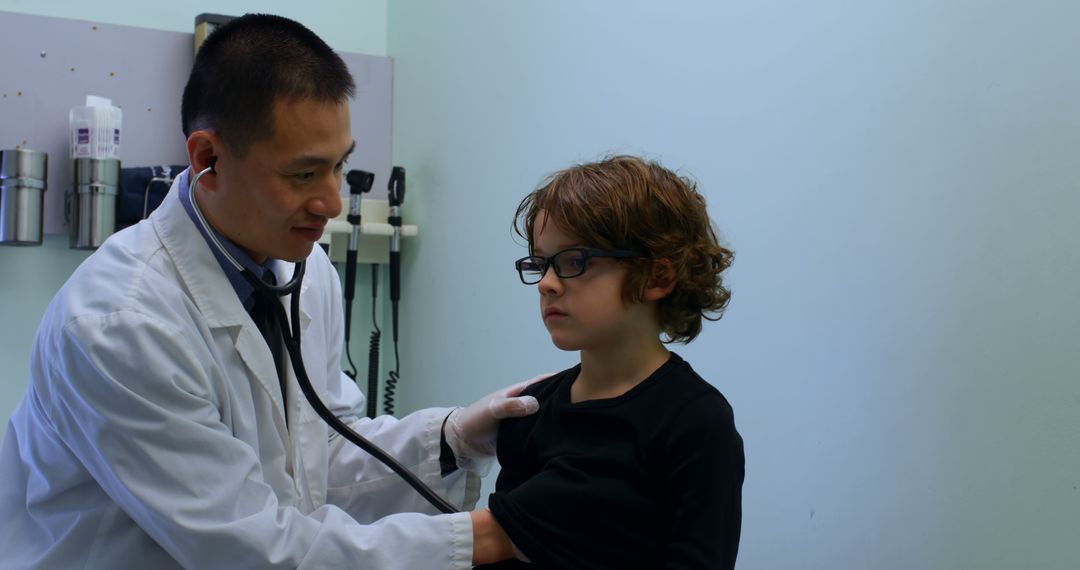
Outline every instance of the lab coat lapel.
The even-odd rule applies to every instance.
[[[306,513],[313,511],[324,499],[324,494],[308,475],[309,466],[305,466],[303,444],[313,439],[306,431],[312,430],[315,425],[305,417],[303,410],[307,408],[307,414],[314,414],[301,391],[292,363],[291,355],[286,352],[285,358],[288,362],[283,371],[287,393],[289,434],[288,455],[289,472],[293,477],[298,499],[297,508]],[[300,286],[299,323],[301,343],[306,339],[311,317],[305,293],[309,287],[310,281],[306,277]],[[273,269],[278,282],[283,283],[290,281],[296,265],[292,263],[278,261]],[[292,295],[285,295],[281,300],[289,319],[289,326],[291,330],[293,316],[291,311]]]
[[[271,353],[264,339],[239,300],[220,265],[206,242],[185,210],[179,198],[181,176],[177,176],[163,203],[151,216],[156,230],[193,300],[211,330],[226,329],[234,341],[236,350],[251,373],[250,378],[272,402],[274,424],[285,448],[290,447],[281,392]]]

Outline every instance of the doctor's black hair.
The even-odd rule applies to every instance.
[[[354,81],[341,57],[313,32],[299,23],[281,16],[262,14],[248,14],[228,22],[211,33],[199,50],[183,94],[181,116],[185,138],[198,129],[213,130],[234,153],[243,157],[251,143],[273,136],[273,110],[278,100],[311,99],[322,102],[344,102],[353,96],[355,89]]]

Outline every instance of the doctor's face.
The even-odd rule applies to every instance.
[[[342,211],[341,188],[344,165],[354,146],[351,134],[348,102],[332,103],[301,99],[278,101],[273,110],[273,137],[252,143],[242,158],[225,147],[217,149],[215,189],[199,194],[211,224],[261,264],[268,257],[294,262],[305,259],[321,236],[328,220],[337,216]]]

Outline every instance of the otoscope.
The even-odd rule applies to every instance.
[[[393,166],[388,185],[388,195],[389,211],[388,222],[392,227],[393,231],[390,244],[390,293],[392,308],[392,329],[395,357],[395,369],[391,371],[384,390],[384,412],[393,415],[393,403],[394,389],[399,378],[400,364],[398,350],[398,313],[400,294],[401,278],[400,273],[401,269],[400,252],[401,230],[402,223],[401,208],[406,189],[405,180],[405,168],[398,166]]]
[[[360,170],[350,170],[346,176],[346,180],[350,187],[350,205],[347,220],[352,226],[352,230],[346,255],[344,300],[345,298],[345,329],[344,334],[346,349],[346,355],[352,370],[345,373],[355,380],[357,376],[357,369],[352,360],[349,344],[351,325],[351,310],[355,287],[357,263],[357,253],[361,230],[361,194],[371,191],[374,179],[374,173]]]

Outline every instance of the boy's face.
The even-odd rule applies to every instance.
[[[603,351],[608,348],[617,349],[650,334],[655,342],[656,337],[654,319],[650,306],[640,303],[625,303],[622,297],[623,286],[627,272],[626,266],[611,258],[591,258],[583,275],[571,278],[560,278],[550,266],[538,284],[541,315],[555,345],[562,350]],[[597,244],[584,243],[577,236],[569,234],[549,221],[544,211],[540,211],[535,220],[532,246],[534,256],[550,257],[570,247],[596,248]]]

